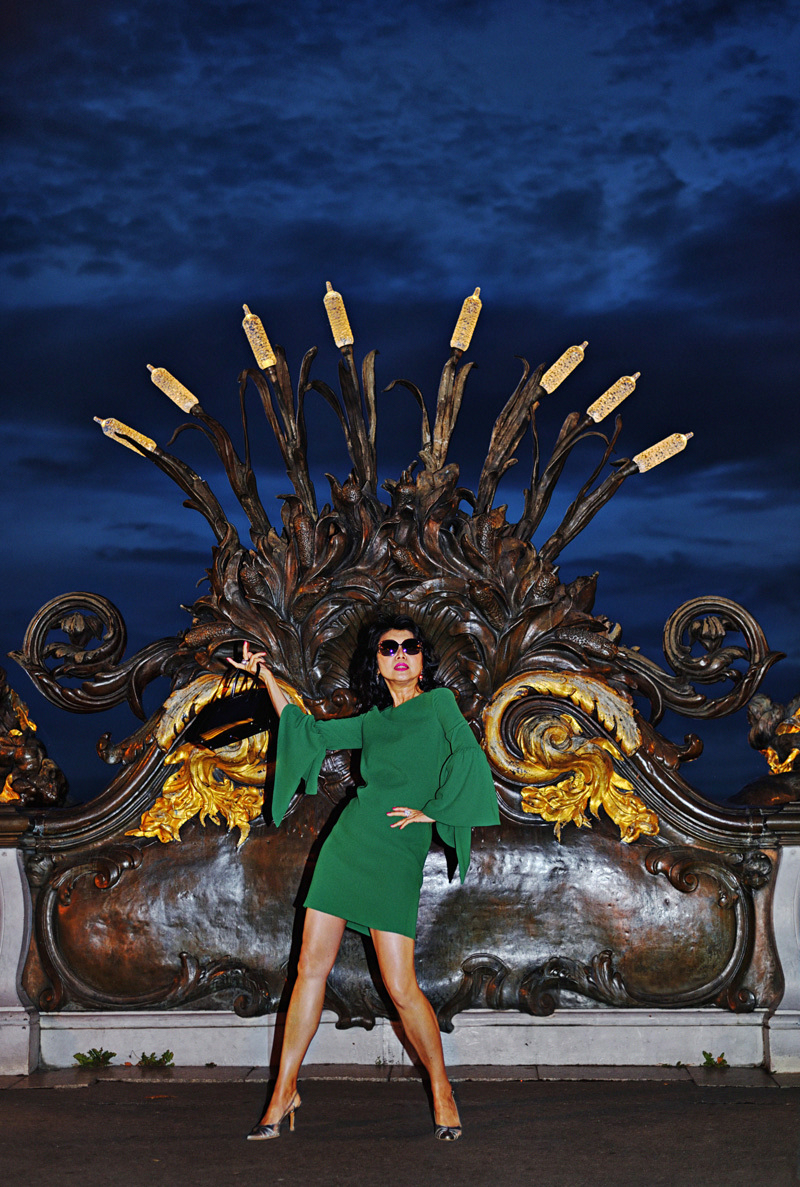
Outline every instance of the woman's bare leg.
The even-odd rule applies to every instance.
[[[288,1007],[278,1074],[271,1099],[261,1124],[276,1124],[287,1110],[297,1089],[297,1077],[300,1066],[319,1024],[323,1006],[326,981],[337,956],[345,925],[344,920],[313,909],[307,909],[297,975]]]
[[[460,1121],[445,1067],[439,1026],[432,1006],[418,986],[414,965],[414,940],[400,934],[372,930],[371,934],[375,947],[382,978],[396,1008],[406,1035],[413,1045],[429,1076],[433,1098],[435,1123],[441,1125],[458,1126]]]

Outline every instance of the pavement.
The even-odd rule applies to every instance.
[[[391,1067],[306,1067],[300,1085],[302,1101],[294,1134],[285,1126],[279,1141],[246,1143],[244,1136],[261,1115],[270,1076],[269,1069],[216,1067],[155,1069],[115,1066],[106,1069],[43,1071],[24,1077],[0,1077],[0,1185],[8,1187],[45,1183],[54,1187],[160,1187],[168,1185],[298,1184],[484,1185],[555,1187],[754,1187],[800,1185],[800,1074],[770,1074],[758,1068],[709,1069],[690,1067],[452,1067],[465,1135],[455,1144],[434,1141],[428,1096],[415,1069]]]

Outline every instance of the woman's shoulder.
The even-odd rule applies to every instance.
[[[432,700],[437,711],[445,720],[449,720],[461,716],[457,701],[453,690],[448,687],[442,686],[433,689],[427,694]]]

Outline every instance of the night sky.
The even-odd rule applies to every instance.
[[[474,488],[494,419],[517,382],[522,354],[533,366],[588,338],[585,363],[541,406],[540,429],[547,450],[567,411],[582,410],[622,374],[643,373],[626,405],[619,454],[628,457],[676,430],[695,432],[686,452],[654,471],[632,478],[560,559],[564,580],[600,570],[596,611],[622,623],[624,641],[658,658],[663,622],[686,598],[715,593],[741,602],[760,620],[771,646],[790,655],[768,675],[763,689],[782,702],[800,691],[798,535],[798,115],[799,5],[781,0],[556,0],[269,2],[40,0],[4,13],[4,371],[2,476],[5,517],[2,653],[20,646],[28,620],[49,597],[81,588],[104,594],[121,609],[129,629],[129,652],[188,625],[185,610],[210,559],[211,532],[162,473],[103,437],[91,417],[115,416],[165,445],[182,415],[151,383],[145,364],[167,367],[234,431],[238,422],[237,375],[253,361],[240,324],[245,301],[285,349],[295,378],[305,349],[320,346],[314,375],[335,384],[337,357],[321,303],[327,279],[343,293],[355,334],[357,358],[377,346],[379,387],[400,376],[420,385],[431,408],[461,300],[480,285],[484,308],[468,357],[476,361],[449,456]],[[94,756],[94,742],[108,728],[117,741],[136,725],[128,710],[79,718],[49,706],[10,659],[5,665],[78,799],[98,793],[113,773]],[[741,715],[721,723],[668,719],[667,734],[701,733],[707,754],[683,773],[704,793],[720,800],[763,771]],[[395,477],[419,449],[417,407],[398,387],[379,403],[381,478]],[[332,412],[310,402],[312,466],[323,503],[326,469],[345,479],[349,466]],[[274,523],[288,482],[266,429],[255,434],[260,493]],[[556,523],[595,461],[588,445],[566,472],[539,544]],[[224,481],[199,434],[184,434],[175,448],[224,497]],[[528,438],[500,492],[515,519],[530,471]]]

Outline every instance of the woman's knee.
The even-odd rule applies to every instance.
[[[316,945],[303,943],[299,957],[297,969],[298,977],[307,980],[326,980],[331,971],[334,961],[330,959],[330,955],[327,949],[320,950]]]
[[[401,936],[372,933],[382,980],[395,1006],[399,1009],[414,1003],[421,992],[417,982],[414,961],[414,941]]]
[[[415,1004],[421,995],[421,991],[413,971],[409,972],[402,970],[382,969],[382,977],[387,991],[393,1003],[398,1010],[402,1010]]]
[[[298,977],[326,980],[336,960],[345,922],[321,913],[308,911],[298,962]]]

